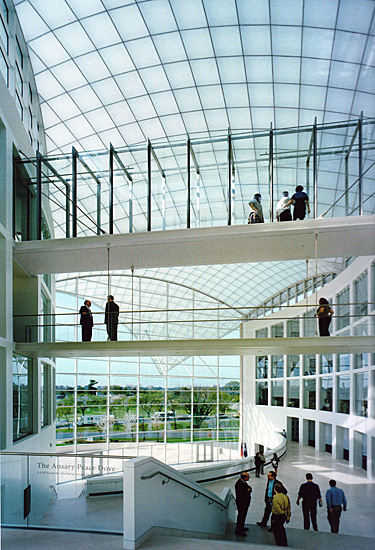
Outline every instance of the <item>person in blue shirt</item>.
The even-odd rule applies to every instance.
[[[339,533],[339,523],[342,510],[347,511],[347,501],[343,490],[336,487],[336,480],[329,480],[330,489],[326,490],[326,498],[328,518],[331,528],[331,533]]]
[[[298,219],[303,220],[306,214],[306,206],[309,214],[310,212],[310,208],[308,199],[308,195],[303,191],[303,186],[299,185],[295,189],[296,191],[291,198],[291,199],[286,205],[294,204],[293,221]]]
[[[261,522],[257,522],[257,526],[258,525],[262,527],[267,527],[267,523],[270,516],[271,515],[273,498],[275,494],[276,472],[270,471],[268,474],[268,478],[265,492],[265,496],[264,500],[265,504],[264,514]],[[277,482],[282,488],[282,493],[287,495],[287,491],[283,484],[278,479]]]

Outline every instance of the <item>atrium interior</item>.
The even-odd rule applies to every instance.
[[[224,541],[235,550],[241,542],[235,534],[235,481],[242,470],[250,471],[254,497],[247,518],[249,546],[257,549],[274,544],[273,535],[256,526],[262,515],[265,479],[254,479],[254,453],[264,453],[269,467],[274,451],[281,457],[280,474],[292,501],[291,547],[309,550],[318,541],[302,531],[302,513],[293,503],[306,472],[311,470],[324,495],[332,476],[348,497],[348,512],[341,517],[340,535],[332,535],[324,513],[319,511],[319,543],[334,548],[373,547],[375,532],[360,514],[362,494],[375,506],[375,2],[367,0],[0,0],[0,353],[1,539],[4,549],[46,548],[57,530],[64,546],[75,541],[85,550],[106,537],[108,548],[201,548],[208,538],[213,549]],[[280,223],[280,200],[288,191],[289,211],[296,216],[299,186],[306,194],[303,217]],[[322,298],[333,311],[329,338],[323,336],[317,313]],[[119,309],[115,334],[107,315],[112,295]],[[93,324],[88,338],[84,328],[86,310]],[[259,206],[263,223],[253,214]]]

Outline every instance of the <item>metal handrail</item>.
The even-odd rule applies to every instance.
[[[162,481],[163,485],[169,482],[170,480],[175,482],[185,487],[198,494],[203,496],[209,500],[216,503],[224,509],[228,508],[230,503],[226,504],[228,505],[223,504],[223,501],[219,501],[214,498],[210,497],[204,493],[168,475],[160,471],[157,471],[152,474],[145,476],[141,476],[141,480],[148,480],[156,476],[157,475],[161,475],[167,478],[169,480],[167,481]],[[194,499],[198,497],[194,495]]]
[[[0,451],[0,456],[4,455],[5,456],[31,456],[56,457],[54,458],[65,457],[93,458],[97,458],[124,459],[131,459],[138,458],[138,456],[114,455],[104,455],[104,456],[92,453],[88,454],[70,453],[54,453],[32,452],[24,452],[4,451]]]

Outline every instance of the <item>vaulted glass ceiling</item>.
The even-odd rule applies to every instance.
[[[73,144],[81,150],[106,149],[110,141],[116,147],[143,142],[148,138],[154,141],[226,133],[228,126],[233,131],[268,128],[271,122],[276,128],[312,124],[316,115],[319,123],[357,118],[362,110],[367,118],[375,116],[374,88],[375,42],[374,2],[367,0],[91,0],[15,0],[16,8],[30,53],[40,96],[49,152],[68,151]]]
[[[375,116],[375,3],[369,0],[50,0],[15,0],[16,9],[29,49],[40,97],[49,154],[71,151],[72,145],[80,151],[107,149],[110,142],[117,148],[144,143],[148,137],[154,142],[173,142],[179,139],[224,136],[229,128],[234,132],[304,125],[311,125],[316,117],[319,124],[358,118],[363,110],[365,119]],[[239,307],[245,303],[256,305],[284,286],[305,277],[305,262],[256,266],[217,266],[153,271],[151,275],[177,281],[205,291]],[[259,158],[257,173],[264,172],[264,159]],[[335,169],[324,185],[339,185],[333,182]],[[371,134],[365,135],[369,145],[373,140],[372,125]],[[212,149],[207,147],[207,154],[212,156]]]

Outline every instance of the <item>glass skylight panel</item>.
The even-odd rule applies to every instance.
[[[106,106],[107,111],[117,126],[123,125],[129,123],[134,122],[135,120],[134,116],[130,109],[128,105],[125,101],[122,101],[117,103]]]
[[[298,125],[298,109],[294,109],[276,108],[275,111],[275,124],[276,128],[293,127]],[[293,173],[296,171],[293,169]]]
[[[311,59],[307,59],[303,58],[302,61],[301,82],[307,84],[314,84],[322,86],[327,85],[328,81],[329,74],[330,68],[330,60]]]
[[[180,62],[176,63],[169,64],[164,67],[168,77],[170,83],[172,88],[185,88],[190,86],[194,86],[194,82],[190,67],[188,62]]]
[[[179,111],[174,95],[171,91],[165,91],[167,92],[162,92],[150,95],[152,101],[159,116],[160,116],[172,113],[176,113]]]
[[[148,139],[153,140],[163,138],[165,138],[165,132],[158,118],[154,118],[139,122],[141,128],[144,134]]]
[[[73,21],[76,18],[66,2],[62,0],[50,0],[46,3],[45,0],[33,0],[33,5],[38,12],[40,13],[44,20],[47,24],[52,30],[56,28],[67,24]]]
[[[80,114],[80,112],[78,108],[71,98],[68,94],[63,94],[49,101],[51,107],[60,118],[61,120],[65,120],[71,118]]]
[[[186,0],[174,0],[172,6],[173,11],[175,16],[177,20],[178,26],[181,29],[204,27],[207,25],[207,21],[201,0],[190,0],[187,3]]]
[[[181,38],[179,31],[166,34],[153,36],[153,39],[158,53],[162,63],[167,63],[177,61],[184,61],[187,59],[184,47]]]
[[[248,84],[250,96],[250,104],[256,106],[268,106],[273,105],[273,88],[271,84]]]
[[[92,84],[93,89],[98,96],[103,105],[105,105],[123,100],[123,96],[120,90],[115,81],[111,78],[109,78]]]
[[[246,82],[245,71],[244,66],[243,57],[230,57],[226,58],[220,58],[217,60],[222,83],[237,83]]]
[[[327,90],[325,87],[316,86],[312,86],[302,85],[300,93],[300,105],[301,109],[310,108],[308,109],[324,110],[325,103]]]
[[[218,84],[220,83],[220,79],[215,58],[210,59],[192,60],[191,62],[191,66],[196,84],[198,86]]]
[[[97,108],[101,106],[101,102],[97,96],[94,92],[91,86],[88,85],[83,87],[76,90],[71,91],[70,94],[74,101],[83,112],[89,111]]]
[[[203,86],[198,88],[199,95],[201,100],[203,109],[223,108],[225,105],[222,89],[220,85],[214,86]]]
[[[100,14],[83,19],[81,23],[97,49],[122,41],[112,21],[107,13],[100,13]]]
[[[213,48],[210,33],[205,27],[204,29],[200,29],[185,31],[181,33],[184,44],[186,49],[187,55],[189,59],[198,59],[210,57],[214,57],[214,52]]]
[[[101,49],[100,53],[105,63],[113,75],[115,75],[135,70],[135,67],[124,45],[122,44],[118,44],[116,45]]]
[[[354,95],[354,92],[350,90],[340,90],[340,94],[337,94],[337,90],[330,88],[329,87],[327,96],[326,109],[330,111],[334,111],[344,113],[350,113]]]
[[[233,25],[238,24],[238,21],[236,8],[236,4],[235,0],[203,0],[204,5],[209,25],[212,26],[229,25]]]
[[[107,130],[100,133],[99,135],[103,143],[109,148],[109,144],[111,143],[114,147],[120,147],[124,145],[124,140],[117,128],[113,128],[108,130]],[[127,232],[127,229],[125,229],[124,232]]]
[[[177,136],[181,135],[186,136],[187,132],[184,123],[180,114],[173,114],[175,115],[162,116],[160,120],[167,135],[172,135]]]
[[[356,63],[361,63],[363,52],[364,45],[365,47],[367,37],[364,35],[352,33],[337,31],[336,30],[332,58],[336,60],[346,61]]]
[[[353,106],[352,113],[357,116],[359,116],[361,111],[365,112],[367,117],[375,117],[375,105],[374,98],[373,94],[367,94],[360,92],[356,92],[354,101]]]
[[[194,112],[190,113],[183,113],[182,116],[188,133],[194,133],[207,132],[207,125],[202,112]]]
[[[365,0],[357,0],[353,2],[350,0],[340,0],[340,7],[337,20],[337,28],[341,30],[348,30],[354,32],[366,33],[369,31],[369,27],[374,11],[374,2],[369,2]]]
[[[251,113],[252,113],[253,129],[269,129],[271,121],[275,126],[274,116],[274,112],[272,108],[265,108],[253,107]],[[250,103],[252,104],[251,88],[250,90]]]
[[[238,26],[234,27],[225,27],[211,28],[211,34],[214,46],[216,56],[238,56],[242,55],[242,47],[240,35]]]
[[[269,24],[270,21],[269,16],[269,3],[262,0],[245,0],[243,1],[237,2],[237,7],[239,16],[239,20],[241,24]]]
[[[247,55],[271,55],[271,49],[270,26],[241,26],[241,32],[244,54]]]
[[[94,133],[93,129],[88,122],[86,118],[82,115],[81,115],[67,121],[66,120],[66,125],[68,128],[77,139],[80,139]]]
[[[357,84],[359,71],[361,67],[360,65],[356,65],[352,63],[343,63],[339,61],[331,61],[331,68],[329,76],[329,85],[338,88],[345,88],[355,90]],[[368,73],[364,80],[369,87],[368,92],[374,92],[374,80]],[[363,67],[362,71],[366,72],[371,67]]]
[[[246,73],[248,82],[272,82],[272,60],[271,56],[246,56],[245,61]]]
[[[47,66],[53,66],[65,61],[69,59],[69,56],[67,52],[56,38],[52,33],[48,33],[40,37],[31,41],[30,46],[40,58]]]
[[[251,128],[250,110],[248,109],[233,108],[233,109],[228,108],[229,126],[232,130],[250,130]],[[247,159],[248,157],[248,151],[247,153]]]
[[[22,29],[24,36],[26,41],[30,41],[39,36],[43,35],[49,31],[48,27],[40,16],[36,11],[30,4],[29,2],[23,2],[17,6],[17,13]]]
[[[111,75],[108,70],[100,56],[97,52],[93,52],[79,57],[75,60],[77,64],[81,70],[88,81],[89,82],[94,82],[102,79],[107,78]]]
[[[300,58],[282,57],[274,57],[273,60],[274,82],[293,83],[300,83],[300,68],[301,62]]]
[[[137,68],[147,67],[160,64],[160,60],[157,54],[157,52],[150,38],[145,38],[129,42],[126,44],[130,55]]]
[[[124,137],[125,143],[129,145],[138,143],[145,142],[146,138],[139,127],[138,123],[132,123],[118,128],[122,136]]]
[[[311,28],[304,28],[303,33],[302,55],[306,57],[331,59],[334,36],[334,31],[332,30]]]
[[[36,80],[38,91],[40,95],[44,100],[48,100],[51,98],[61,94],[65,91],[50,71],[44,71],[36,76]]]
[[[69,91],[76,88],[81,87],[87,84],[86,80],[83,76],[81,72],[73,61],[68,61],[59,65],[50,70],[58,80],[65,90]]]
[[[43,118],[44,128],[48,128],[61,122],[59,118],[56,114],[47,103],[42,103],[41,105],[41,109]]]
[[[165,91],[170,89],[170,86],[165,74],[165,72],[162,66],[157,66],[144,69],[139,71],[140,76],[149,94],[161,91]]]
[[[67,51],[71,57],[75,57],[89,52],[95,49],[94,45],[87,35],[79,22],[76,22],[58,29],[56,29],[55,34],[58,39]]]
[[[299,86],[290,84],[275,84],[274,86],[275,102],[275,106],[280,107],[294,107],[298,105],[299,95]]]
[[[74,143],[75,139],[73,135],[67,128],[63,123],[58,124],[58,125],[51,127],[48,131],[50,138],[61,147],[67,144]]]
[[[147,92],[137,71],[131,71],[133,72],[123,74],[116,77],[115,79],[123,94],[126,98],[130,98],[146,94]]]
[[[100,0],[90,0],[90,2],[82,2],[82,0],[67,0],[70,7],[78,18],[82,18],[90,16],[100,12],[104,11],[103,5]]]
[[[176,30],[177,28],[176,22],[168,0],[153,0],[153,2],[144,2],[138,4],[139,8],[145,19],[150,34],[164,33]]]
[[[304,26],[311,26],[319,28],[335,28],[339,0],[331,0],[328,2],[325,0],[314,0],[314,2],[304,2]]]
[[[122,39],[126,41],[148,36],[148,31],[137,5],[132,4],[132,5],[127,6],[116,9],[110,12],[111,17]]]
[[[375,88],[375,67],[366,67],[362,66],[360,75],[358,83],[358,90],[373,93]],[[358,67],[355,68],[358,69]]]
[[[228,119],[227,114],[225,109],[214,109],[205,111],[205,117],[207,121],[208,127],[213,130],[221,130],[228,127]]]
[[[104,108],[100,108],[90,112],[86,114],[87,118],[93,127],[96,132],[99,132],[110,128],[113,126],[113,122]]]
[[[175,90],[175,97],[181,112],[187,111],[200,110],[201,106],[200,100],[196,88],[186,88],[188,89]]]
[[[272,51],[273,55],[290,56],[301,56],[301,27],[278,27],[272,26]]]
[[[137,120],[141,120],[155,117],[156,113],[151,101],[148,96],[143,96],[134,99],[130,99],[128,102],[131,109],[136,119]]]
[[[283,0],[276,2],[270,2],[271,14],[271,23],[274,25],[302,25],[302,16],[304,3],[299,0]]]
[[[245,107],[245,106],[249,107],[249,103],[248,90],[246,84],[228,84],[223,86],[223,88],[226,104],[229,107]]]

